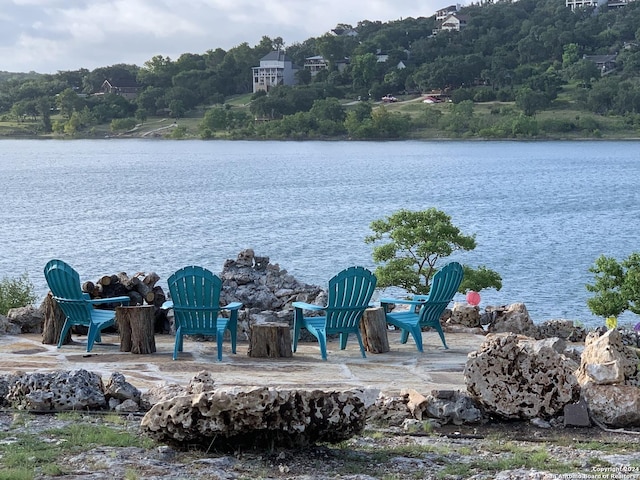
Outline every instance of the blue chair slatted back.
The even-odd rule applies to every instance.
[[[54,298],[66,316],[73,321],[73,324],[89,326],[91,322],[91,313],[93,306],[88,301],[87,295],[82,292],[79,274],[69,265],[63,261],[54,259],[47,263],[44,270],[45,278]]]
[[[376,286],[377,280],[374,274],[362,267],[349,267],[336,275],[329,281],[328,296],[326,311],[326,327],[328,334],[346,330],[356,330],[364,311],[368,306]]]
[[[173,302],[174,316],[176,329],[180,327],[183,334],[194,334],[198,333],[216,335],[216,324],[220,310],[219,300],[222,287],[222,282],[220,278],[205,268],[197,266],[188,266],[177,271],[169,277],[168,282],[171,298]]]
[[[440,326],[440,318],[457,291],[463,278],[463,268],[458,262],[451,262],[445,266],[434,275],[428,296],[417,296],[413,299],[425,299],[425,303],[420,308],[420,317],[419,324],[422,326]]]

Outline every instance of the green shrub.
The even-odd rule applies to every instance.
[[[5,277],[0,281],[0,314],[6,315],[11,308],[23,307],[33,304],[37,298],[33,291],[34,287],[28,278],[27,274],[24,274],[17,278],[10,279]]]

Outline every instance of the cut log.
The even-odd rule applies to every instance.
[[[154,353],[156,349],[154,333],[154,306],[148,306],[122,307],[116,307],[116,318],[119,328],[121,344],[120,351],[129,351],[134,354],[147,354]]]
[[[140,281],[138,281],[135,286],[135,290],[141,295],[144,301],[148,304],[153,304],[155,296],[153,289],[149,286]]]
[[[66,320],[66,316],[53,298],[49,291],[43,302],[44,320],[42,336],[43,335],[42,343],[53,345],[57,344],[65,322]],[[61,344],[67,344],[71,342],[71,332],[70,330]]]
[[[291,340],[291,334],[289,325],[285,323],[265,322],[263,323],[254,323],[250,328],[250,343],[248,351],[248,356],[257,358],[261,357],[272,358],[285,358],[292,357]]]
[[[379,307],[375,308],[369,308],[365,310],[359,327],[366,351],[372,353],[384,353],[390,351],[387,333],[387,327],[385,315],[383,308]]]
[[[98,280],[98,283],[103,286],[107,286],[111,284],[112,282],[112,277],[110,276],[105,275]]]
[[[96,287],[94,283],[90,281],[87,281],[82,284],[82,291],[86,293],[90,294],[92,297],[96,288]]]
[[[156,283],[160,278],[158,274],[154,272],[150,272],[143,280],[143,283],[151,288],[153,288],[154,287]]]

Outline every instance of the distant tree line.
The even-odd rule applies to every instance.
[[[640,1],[616,10],[582,8],[573,12],[560,0],[522,0],[464,7],[461,12],[469,18],[467,26],[459,32],[440,31],[434,36],[435,17],[408,18],[389,22],[360,21],[354,28],[358,36],[327,34],[287,46],[286,52],[298,66],[309,56],[322,55],[330,66],[312,78],[308,71],[299,70],[297,87],[276,87],[266,94],[254,94],[249,111],[230,109],[224,102],[232,96],[252,92],[252,69],[267,52],[284,48],[283,39],[265,37],[253,48],[245,42],[226,51],[220,48],[200,54],[185,53],[175,60],[157,55],[140,66],[120,64],[90,70],[62,71],[56,74],[12,73],[0,72],[0,116],[18,122],[35,122],[35,133],[61,132],[70,135],[110,121],[114,129],[130,128],[132,119],[141,124],[150,116],[167,115],[177,119],[204,108],[201,135],[205,138],[224,132],[229,135],[265,137],[314,137],[347,135],[354,138],[401,138],[415,129],[430,126],[459,134],[470,132],[491,136],[532,135],[541,130],[582,128],[596,130],[597,125],[580,125],[580,120],[541,124],[531,117],[553,103],[564,84],[576,81],[581,87],[573,100],[584,110],[603,116],[618,115],[631,125],[640,125]],[[378,99],[384,95],[434,91],[449,91],[455,107],[445,119],[435,111],[413,116],[403,115],[362,102],[349,109],[343,107],[344,99]],[[516,112],[498,112],[491,126],[474,123],[474,103],[495,100],[515,102]],[[114,94],[95,95],[106,79],[115,85],[137,83],[142,89],[133,102]],[[617,53],[617,68],[606,76],[585,55]],[[385,62],[378,62],[379,51],[388,56]],[[337,68],[346,59],[350,60],[346,69]],[[352,30],[350,25],[340,25],[335,29]]]

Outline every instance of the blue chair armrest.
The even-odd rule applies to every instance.
[[[380,303],[383,304],[400,304],[417,305],[421,305],[425,303],[426,297],[424,299],[416,300],[393,299],[385,298],[380,299]]]
[[[173,308],[173,304],[174,305],[172,300],[167,300],[162,304],[161,309],[166,310]]]
[[[118,296],[120,297],[115,297],[95,299],[89,300],[90,303],[95,304],[118,303],[128,305],[131,299],[127,296]]]
[[[311,304],[303,302],[293,302],[292,305],[295,308],[300,308],[300,309],[316,311],[324,310],[327,308],[322,306],[318,305]]]
[[[244,305],[240,302],[232,302],[227,305],[220,308],[222,309],[231,310],[237,310],[243,306]]]

